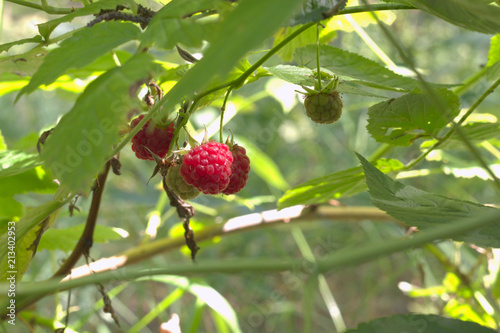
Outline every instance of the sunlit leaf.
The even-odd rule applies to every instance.
[[[391,179],[371,164],[359,154],[358,156],[363,167],[373,204],[393,217],[409,226],[415,226],[422,230],[445,224],[452,224],[457,221],[469,218],[473,219],[488,213],[496,209],[474,203],[445,197],[427,192]],[[500,225],[490,225],[465,235],[456,236],[453,240],[469,242],[484,247],[500,247]]]
[[[0,151],[6,150],[7,148],[4,138],[0,129]]]
[[[496,63],[500,61],[500,33],[492,37],[489,51],[488,56],[488,61],[487,66],[491,66]]]
[[[63,41],[59,47],[47,54],[44,61],[38,70],[33,76],[28,85],[21,90],[17,97],[17,99],[24,94],[28,94],[32,92],[40,85],[49,85],[68,70],[74,68],[81,68],[92,63],[96,59],[110,51],[116,47],[130,40],[138,38],[141,32],[138,27],[133,24],[111,21],[113,22],[104,22],[83,30],[77,32],[71,37]]]
[[[9,150],[2,150],[0,153],[0,179],[8,177],[24,172],[28,170],[36,167],[42,164],[38,156],[39,155],[25,153],[21,151]]]
[[[304,205],[318,204],[327,202],[332,199],[336,199],[342,197],[348,197],[362,192],[366,190],[366,185],[364,181],[364,175],[361,167],[357,167],[333,173],[329,175],[307,181],[287,191],[278,201],[278,208],[281,209],[299,204]],[[400,169],[404,166],[400,161],[396,160],[381,159],[377,161],[377,166],[386,172],[389,172]]]
[[[396,99],[391,99],[374,105],[370,107],[368,112],[369,116],[367,128],[369,132],[377,141],[400,146],[407,146],[412,144],[415,139],[422,137],[436,137],[439,131],[455,117],[460,112],[460,105],[459,98],[450,91],[442,89],[435,91],[435,96],[441,99],[442,103],[447,106],[447,110],[443,110],[430,94],[418,93],[410,93]]]
[[[15,250],[16,266],[7,266],[8,255],[7,254],[11,250],[4,246],[0,250],[0,277],[4,282],[8,271],[17,271],[16,275],[17,277],[16,281],[20,281],[23,274],[28,268],[32,258],[37,248],[39,239],[45,230],[54,222],[58,215],[59,209],[66,203],[55,201],[50,201],[36,208],[32,209],[19,220],[15,224],[15,234],[16,246]],[[8,232],[0,236],[0,243],[6,245],[8,242]]]
[[[345,333],[383,333],[394,332],[417,333],[458,333],[492,333],[497,332],[490,328],[482,326],[473,322],[460,320],[451,318],[447,318],[435,315],[411,314],[405,315],[396,315],[389,317],[378,318],[370,322],[359,324],[357,328],[348,330]]]

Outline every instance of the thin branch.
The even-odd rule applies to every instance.
[[[309,222],[313,220],[344,221],[361,221],[365,220],[380,221],[395,221],[393,218],[377,208],[360,206],[346,207],[318,206],[319,207],[293,206],[280,211],[274,210],[263,211],[259,214],[244,215],[233,218],[224,223],[210,226],[196,232],[196,240],[199,242],[210,239],[216,236],[221,236],[268,227],[276,227],[291,223]],[[183,236],[161,239],[142,244],[111,257],[101,259],[90,264],[90,267],[85,265],[76,268],[71,272],[72,278],[78,278],[84,275],[88,275],[93,271],[97,272],[109,270],[141,262],[150,258],[156,255],[165,253],[179,248],[185,244],[185,240]]]
[[[93,236],[99,211],[100,205],[105,184],[110,168],[111,164],[109,160],[105,165],[104,170],[98,175],[93,192],[92,200],[84,230],[79,240],[70,256],[66,259],[64,263],[53,276],[53,278],[65,276],[69,274],[82,255],[88,256],[89,251],[93,243]]]
[[[58,8],[50,6],[43,6],[39,4],[27,1],[21,0],[6,0],[4,1],[14,3],[16,4],[27,7],[35,9],[41,10],[49,14],[59,15],[63,15],[71,13],[74,9],[72,8]]]

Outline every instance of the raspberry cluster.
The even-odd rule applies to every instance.
[[[174,125],[172,121],[167,127],[152,126],[149,120],[132,139],[132,149],[137,157],[140,159],[149,160],[155,160],[151,153],[152,152],[162,158],[166,156],[174,133]],[[130,125],[132,128],[136,126],[145,115],[141,115],[131,121]]]
[[[330,124],[336,121],[340,118],[342,113],[343,103],[340,96],[338,91],[334,91],[330,93],[322,92],[314,94],[308,95],[307,96],[304,102],[305,109],[307,114],[314,122],[324,124]]]
[[[249,164],[250,162],[243,147],[234,145],[232,151],[227,144],[212,142],[208,142],[192,149],[184,156],[182,165],[180,171],[182,177],[186,183],[192,185],[198,190],[206,194],[216,194],[220,193],[229,194],[234,194],[240,191],[246,184],[250,168]]]

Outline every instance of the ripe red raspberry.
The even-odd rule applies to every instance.
[[[160,127],[150,128],[151,121],[148,121],[138,133],[132,138],[132,149],[137,157],[140,159],[151,160],[155,160],[148,149],[161,158],[165,157],[168,151],[174,132],[174,126],[173,122],[164,128]],[[135,127],[144,116],[143,114],[131,121],[130,127]]]
[[[329,124],[337,121],[340,117],[342,113],[343,103],[339,94],[337,90],[330,93],[326,93],[322,92],[313,94],[307,96],[304,102],[305,109],[307,114],[314,122],[324,124]]]
[[[221,193],[228,195],[237,193],[244,188],[247,182],[248,176],[250,169],[250,161],[246,153],[246,149],[238,145],[234,145],[231,150],[233,158],[233,162],[231,166],[231,173],[229,185]]]
[[[231,166],[233,159],[231,152],[226,144],[214,142],[209,142],[191,149],[184,157],[181,172],[182,177],[186,183],[192,185],[205,194],[217,194],[223,191],[229,183],[231,172]]]
[[[192,199],[198,196],[200,192],[193,186],[186,183],[182,177],[180,173],[181,164],[175,164],[177,165],[170,166],[168,170],[166,178],[166,182],[169,188],[178,195],[180,198],[185,200]]]

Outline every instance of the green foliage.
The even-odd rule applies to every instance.
[[[395,99],[391,99],[374,105],[369,108],[369,116],[367,128],[370,133],[377,141],[399,146],[407,146],[412,144],[415,139],[429,136],[435,138],[442,128],[452,120],[460,112],[460,103],[458,97],[450,91],[442,89],[440,90],[435,90],[433,95],[422,93],[413,93],[407,94]],[[440,105],[446,105],[447,109],[443,111]],[[441,104],[436,103],[436,97],[440,100]]]
[[[470,201],[498,204],[496,194],[488,185],[500,183],[480,166],[498,173],[499,149],[498,96],[491,93],[499,88],[499,7],[490,0],[384,0],[385,4],[351,0],[342,11],[325,21],[324,14],[345,1],[317,0],[230,1],[224,0],[176,0],[146,8],[132,0],[82,1],[82,8],[57,8],[16,0],[14,6],[26,6],[60,16],[37,26],[40,35],[16,40],[0,45],[0,90],[1,121],[0,144],[0,244],[6,244],[13,233],[7,226],[15,225],[17,283],[31,266],[22,283],[16,299],[23,320],[52,328],[66,315],[39,297],[72,289],[77,303],[94,302],[95,283],[133,281],[109,291],[109,297],[83,312],[77,323],[69,321],[68,331],[101,330],[94,312],[104,307],[127,319],[123,329],[133,332],[157,331],[174,310],[180,314],[182,331],[258,332],[331,330],[342,331],[358,322],[380,317],[347,332],[488,332],[499,323],[500,253],[487,247],[500,247],[500,228],[494,223],[498,209]],[[202,134],[205,125],[208,139],[234,133],[235,143],[245,147],[252,166],[246,189],[235,196],[199,196],[191,203],[179,201],[164,191],[157,175],[147,188],[146,183],[153,170],[163,172],[154,162],[136,160],[127,146],[140,127],[130,128],[129,121],[138,114],[146,115],[141,122],[170,118],[175,124],[173,150],[164,163],[183,155],[189,137]],[[58,266],[63,252],[71,252],[95,222],[90,257],[101,258],[118,270],[69,279],[37,282],[50,272],[49,257]],[[344,108],[341,120],[328,127],[309,122],[298,89],[325,87],[337,77]],[[395,301],[384,312],[382,299],[402,298],[401,292],[382,290],[403,277],[411,280],[399,289],[411,297],[428,297],[418,308],[464,320],[417,314],[383,317],[394,311]],[[486,66],[471,75],[470,69],[486,63],[485,52],[462,52],[462,48],[484,46],[486,39],[439,21],[436,17],[474,32],[493,33]],[[337,312],[334,295],[343,299],[353,288],[364,295],[362,304],[376,299],[376,313],[365,304],[354,310],[341,301]],[[109,162],[117,175],[117,156],[122,164],[120,177],[108,176],[105,193],[96,190],[96,177]],[[77,218],[58,213],[78,195],[82,211]],[[6,279],[10,248],[0,248],[0,278]],[[41,146],[41,155],[34,154],[39,133],[54,127]],[[186,262],[195,240],[201,248],[195,265]],[[338,223],[325,227],[329,221],[341,221],[350,211],[359,223]],[[286,222],[309,222],[309,217],[318,222],[295,226],[290,237]],[[329,311],[317,311],[316,287]],[[393,21],[406,9],[412,9],[407,22]],[[182,212],[192,208],[197,214],[189,221]],[[328,284],[339,280],[345,288],[329,289]],[[352,150],[359,152],[360,166],[354,166]],[[39,302],[35,312],[21,311],[34,302]],[[432,33],[444,29],[445,43]],[[337,215],[336,200],[342,205],[342,218]],[[203,281],[178,275],[203,275]],[[255,278],[256,272],[280,274]],[[368,189],[374,207],[361,207],[369,202]],[[483,177],[455,181],[454,177]],[[169,257],[153,256],[173,250]],[[90,285],[92,293],[76,287]],[[0,315],[7,314],[3,298]],[[370,60],[370,51],[382,61]],[[409,227],[420,230],[408,236]],[[297,258],[297,245],[304,258]],[[9,289],[2,282],[0,293]],[[434,15],[420,15],[418,9]],[[405,178],[405,184],[391,178]],[[458,125],[452,122],[460,114]]]
[[[179,1],[171,1],[158,12],[151,21],[143,35],[141,40],[145,45],[153,44],[159,48],[172,49],[178,42],[189,47],[200,47],[203,40],[207,40],[210,35],[209,31],[215,27],[210,23],[202,23],[198,20],[184,19],[185,15],[214,8],[220,0],[204,0],[195,2]],[[162,34],[157,32],[162,30]]]
[[[24,94],[28,94],[32,92],[40,85],[49,85],[68,70],[74,68],[81,68],[92,63],[96,59],[112,50],[118,46],[133,39],[138,39],[141,30],[131,23],[111,22],[104,22],[104,23],[96,25],[91,28],[82,30],[75,33],[72,37],[67,39],[61,43],[60,47],[49,53],[44,59],[44,61],[38,70],[33,76],[28,85],[21,90],[17,98],[18,99]],[[85,57],[80,56],[85,53]]]
[[[143,53],[133,57],[122,66],[111,70],[105,73],[88,85],[73,107],[61,120],[53,132],[48,138],[42,150],[42,157],[45,162],[52,170],[54,175],[74,193],[80,192],[87,193],[92,181],[104,164],[110,157],[113,146],[118,143],[119,138],[118,129],[127,125],[125,115],[129,112],[140,107],[139,102],[133,95],[142,83],[148,80],[149,76],[160,71],[150,55]]]
[[[53,31],[58,27],[61,23],[70,22],[77,17],[91,15],[96,14],[103,10],[109,10],[117,8],[117,6],[122,5],[132,9],[136,8],[137,6],[134,1],[128,0],[102,0],[74,10],[71,13],[38,25],[38,29],[41,36],[46,40],[48,40]]]
[[[406,0],[407,2],[416,7],[424,10],[451,23],[463,28],[484,33],[491,34],[500,32],[500,22],[498,19],[500,16],[500,7],[490,4],[490,1],[449,0],[436,1],[428,0]]]
[[[409,315],[397,315],[385,318],[379,318],[367,323],[360,324],[356,329],[346,331],[346,333],[385,333],[389,331],[394,332],[398,332],[417,333],[421,332],[430,333],[454,333],[458,332],[465,333],[492,333],[496,331],[473,322],[441,317],[436,315],[431,315],[411,314]]]
[[[364,177],[363,171],[361,167],[355,167],[318,178],[310,180],[295,187],[287,191],[278,201],[278,208],[281,209],[300,204],[305,205],[320,204],[332,199],[344,198],[358,194],[366,190],[366,185],[363,181]],[[385,172],[391,172],[402,168],[404,166],[397,160],[389,160],[383,159],[377,161],[377,166]]]
[[[429,193],[393,180],[375,167],[360,155],[358,155],[362,165],[373,204],[390,215],[409,226],[415,226],[422,230],[434,227],[441,224],[452,223],[466,218],[471,219],[490,213],[494,208],[466,201],[449,198],[439,195]],[[492,225],[465,235],[458,236],[455,240],[468,242],[485,247],[500,247],[500,230],[498,225]]]

